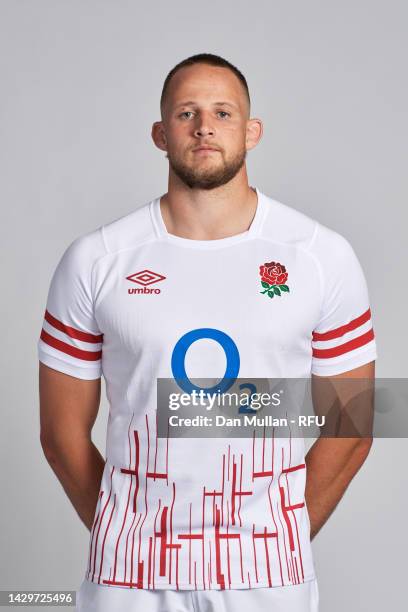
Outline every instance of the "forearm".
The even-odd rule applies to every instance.
[[[339,502],[352,479],[365,461],[371,446],[371,439],[343,438],[319,438],[310,449],[306,456],[305,461],[307,469],[305,499],[308,510],[311,526],[311,539],[315,536],[327,520]]]
[[[60,440],[47,443],[43,448],[47,460],[60,482],[79,516],[88,529],[91,530],[95,512],[105,462],[99,451],[90,438],[81,434]]]

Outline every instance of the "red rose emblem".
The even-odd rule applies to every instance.
[[[259,272],[261,279],[261,284],[263,289],[260,293],[270,298],[274,298],[276,296],[281,297],[282,295],[290,292],[290,288],[286,283],[288,278],[288,274],[284,265],[278,262],[272,261],[265,263],[259,267]]]
[[[285,266],[277,262],[273,262],[266,263],[260,266],[260,271],[261,281],[265,282],[271,285],[285,285],[288,277]]]

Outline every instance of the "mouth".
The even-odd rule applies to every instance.
[[[219,149],[212,147],[206,146],[203,146],[193,149],[194,154],[195,153],[206,153],[219,152]]]

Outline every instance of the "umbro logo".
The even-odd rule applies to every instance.
[[[157,288],[151,288],[147,285],[152,285],[165,279],[165,276],[152,271],[147,269],[144,269],[125,278],[128,280],[143,286],[143,288],[128,288],[128,294],[159,294],[161,291]]]

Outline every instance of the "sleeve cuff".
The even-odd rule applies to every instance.
[[[312,364],[311,370],[311,374],[315,374],[321,376],[330,376],[343,373],[351,370],[376,360],[378,356],[376,348],[375,346],[349,357],[347,359],[339,358],[335,363],[332,359],[329,363],[324,362],[327,360],[319,360],[319,362],[315,359]]]
[[[85,380],[94,380],[100,378],[102,374],[100,365],[97,366],[93,365],[84,366],[80,367],[66,361],[58,358],[45,352],[43,348],[38,347],[38,357],[41,362],[53,369],[77,378]]]

